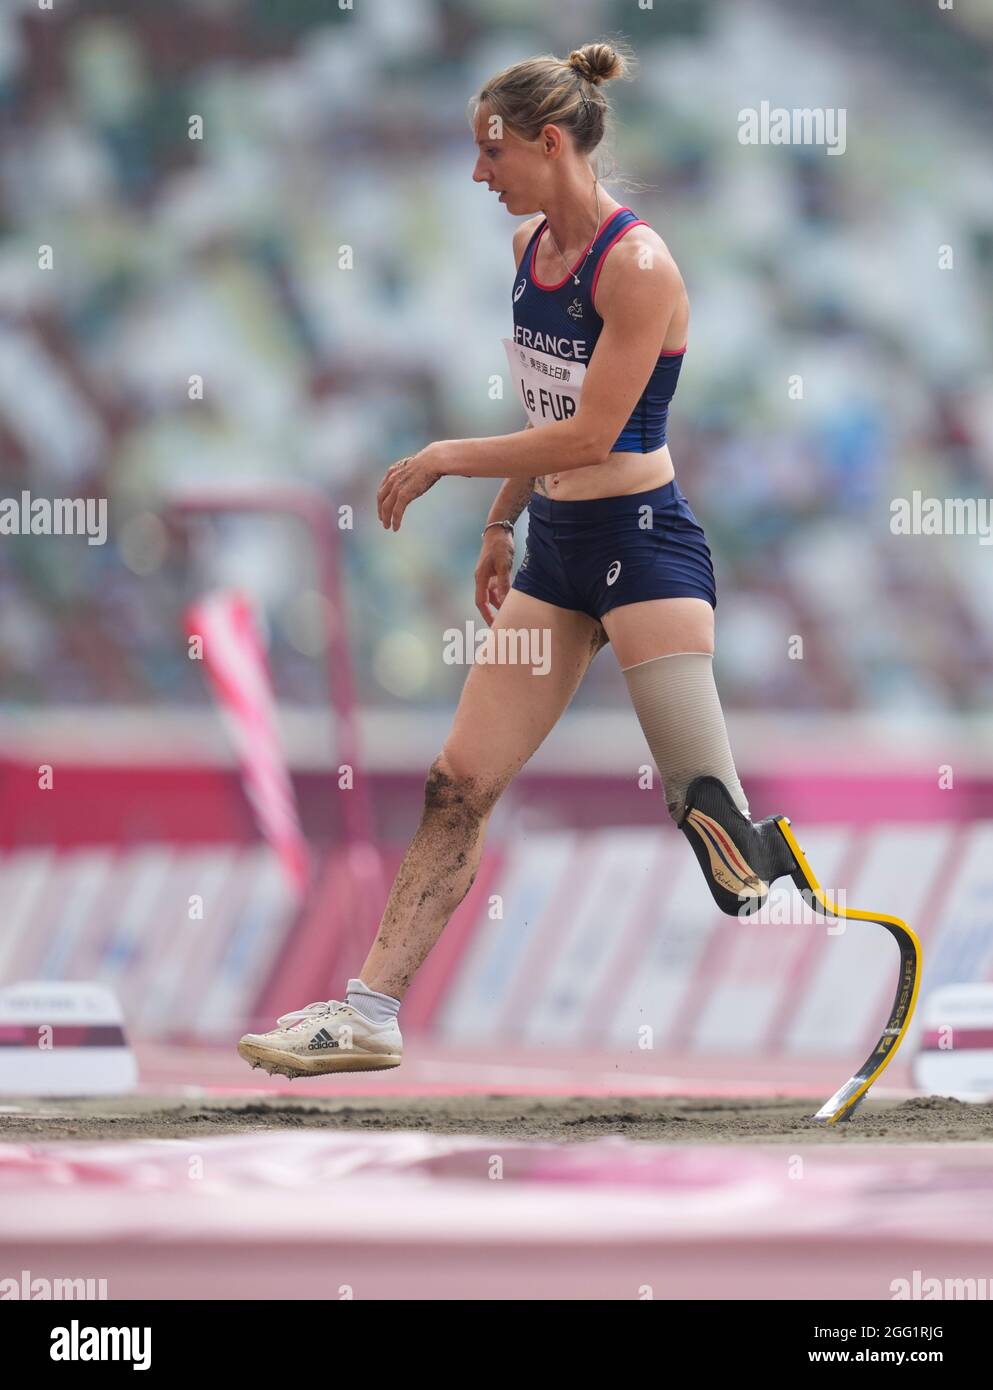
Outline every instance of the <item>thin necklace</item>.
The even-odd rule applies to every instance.
[[[576,273],[569,266],[561,252],[551,230],[550,223],[548,225],[549,236],[568,273],[573,279],[576,285],[580,285],[580,275],[591,253],[600,229],[600,205],[598,180],[595,180],[596,206],[597,223],[593,239]]]

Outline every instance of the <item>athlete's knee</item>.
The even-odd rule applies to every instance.
[[[462,765],[459,760],[445,749],[433,761],[427,775],[424,802],[426,814],[435,813],[446,814],[458,822],[469,820],[479,821],[488,815],[511,779],[507,777],[481,774]]]

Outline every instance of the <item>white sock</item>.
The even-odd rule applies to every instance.
[[[361,1013],[372,1022],[379,1024],[387,1023],[392,1018],[396,1018],[402,1002],[391,996],[372,990],[360,979],[349,979],[347,987],[346,1003]]]

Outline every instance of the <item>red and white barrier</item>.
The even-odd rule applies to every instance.
[[[202,655],[208,676],[238,756],[247,795],[253,807],[260,830],[274,848],[289,882],[299,899],[303,897],[309,880],[309,859],[276,722],[276,709],[266,655],[248,597],[240,593],[218,592],[189,605],[186,616],[188,635],[202,638]]]

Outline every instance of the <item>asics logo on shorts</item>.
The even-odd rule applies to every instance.
[[[513,302],[516,303],[524,292],[527,282],[525,278],[515,289],[513,296]]]
[[[612,563],[606,574],[606,582],[608,586],[612,586],[619,576],[621,569],[621,562],[618,560]]]

